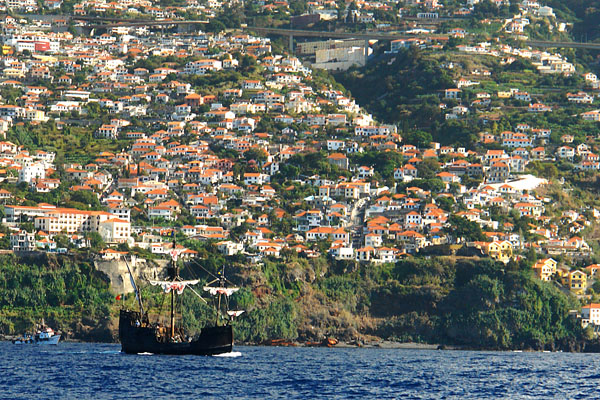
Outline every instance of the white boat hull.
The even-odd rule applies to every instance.
[[[59,333],[48,338],[40,339],[35,338],[25,339],[18,339],[13,341],[13,344],[28,344],[49,345],[57,345],[59,341],[61,336]]]
[[[51,337],[47,339],[39,339],[35,342],[36,344],[45,345],[57,345],[60,339],[61,335],[60,334],[56,334]]]

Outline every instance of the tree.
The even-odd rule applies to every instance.
[[[452,210],[452,206],[454,205],[454,199],[451,197],[437,197],[435,201],[438,206],[442,209],[448,212]]]
[[[267,155],[263,149],[257,148],[251,148],[244,152],[244,158],[248,161],[253,160],[260,163],[266,161],[267,157]]]
[[[247,74],[255,72],[257,68],[257,62],[255,58],[248,55],[243,55],[239,61],[239,71],[245,74]]]
[[[307,8],[306,2],[297,0],[293,0],[289,2],[289,6],[291,13],[291,15],[300,15],[306,12]]]
[[[90,209],[98,210],[102,208],[102,207],[96,193],[88,190],[79,190],[81,191],[71,192],[69,199],[69,203],[76,208],[85,209],[92,208]]]
[[[523,58],[517,58],[515,61],[505,66],[505,70],[508,71],[521,72],[527,70],[532,71],[536,71],[536,68],[530,60]]]
[[[90,119],[98,119],[102,113],[102,111],[103,111],[98,102],[91,102],[86,105],[87,112]]]
[[[450,145],[457,144],[468,149],[472,149],[478,141],[478,129],[472,124],[470,124],[465,121],[450,120],[443,123],[434,135],[433,134],[434,139],[442,144]]]
[[[463,217],[455,215],[451,215],[448,220],[449,226],[445,228],[446,233],[450,234],[456,238],[462,238],[468,241],[482,241],[486,239],[482,232],[481,228],[478,224]]]
[[[528,165],[528,168],[533,169],[536,173],[536,175],[541,176],[549,180],[558,177],[558,169],[554,163],[534,161]]]
[[[355,153],[350,156],[353,163],[363,166],[372,166],[376,172],[377,172],[385,179],[392,178],[395,169],[401,166],[403,160],[402,155],[397,152],[384,152],[368,150],[362,153]]]
[[[440,169],[439,163],[436,159],[428,158],[417,164],[417,171],[419,179],[435,179],[437,174]]]
[[[472,176],[465,176],[462,178],[462,182],[466,187],[471,188],[475,188],[479,186],[483,181],[483,176],[481,175],[474,175]]]
[[[125,242],[124,243],[120,243],[117,247],[117,248],[119,251],[128,252],[130,251],[129,245]]]
[[[360,68],[355,67],[336,75],[336,79],[340,82],[356,96],[358,101],[382,120],[392,123],[407,121],[408,126],[431,127],[440,121],[439,98],[431,94],[454,86],[451,77],[447,71],[440,67],[438,62],[424,58],[422,50],[412,47],[392,56],[382,57],[376,61]]]
[[[414,145],[419,148],[423,148],[428,147],[432,140],[432,136],[429,132],[421,131],[423,130],[419,130],[408,133],[404,137],[406,143]]]
[[[530,246],[530,247],[527,254],[527,261],[531,263],[533,265],[537,260],[537,254],[534,247],[532,246]]]
[[[92,250],[92,251],[96,252],[105,248],[107,246],[106,245],[101,235],[97,232],[91,232],[87,234],[90,241],[90,246]]]
[[[483,0],[474,5],[472,16],[474,19],[479,20],[488,18],[497,17],[499,12],[499,8],[493,3],[489,0]]]
[[[397,184],[396,191],[399,193],[405,190],[409,187],[418,187],[424,190],[436,193],[442,192],[446,186],[444,182],[440,179],[436,177],[432,179],[415,179],[409,182],[399,183]]]

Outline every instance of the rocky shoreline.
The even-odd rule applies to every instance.
[[[334,344],[328,344],[324,342],[306,342],[284,341],[275,340],[262,343],[238,343],[237,345],[253,347],[297,347],[301,348],[316,347],[322,347],[342,349],[357,349],[361,348],[366,349],[379,349],[390,350],[394,349],[415,350],[441,350],[464,351],[491,351],[514,352],[563,352],[562,349],[549,350],[537,349],[501,349],[477,348],[466,346],[443,345],[411,342],[397,342],[384,340],[380,341],[360,342],[337,342]],[[600,353],[600,345],[595,342],[585,344],[578,348],[564,350],[564,352],[577,353]],[[86,340],[68,337],[60,342],[71,343],[113,343],[117,345],[118,341],[102,341]],[[10,342],[19,337],[19,335],[4,335],[0,334],[0,342]]]
[[[327,345],[322,342],[286,342],[274,341],[274,343],[264,342],[266,343],[240,343],[237,345],[250,346],[287,347],[318,347],[341,348],[365,348],[396,349],[408,349],[431,350],[441,349],[456,350],[460,348],[450,346],[448,347],[432,344],[416,343],[412,342],[374,341],[365,343],[349,342],[336,342],[335,344]],[[68,337],[60,342],[75,343],[118,343],[118,341],[91,341]],[[12,341],[21,335],[0,335],[0,341]]]
[[[584,353],[600,353],[600,341],[596,341],[572,343],[566,346],[555,346],[551,349],[544,348],[534,349],[536,348],[518,349],[480,348],[469,346],[421,343],[413,342],[397,342],[393,341],[372,339],[367,341],[339,341],[331,338],[318,342],[312,342],[290,341],[278,339],[269,340],[261,343],[243,342],[237,343],[237,345],[248,346],[287,347],[316,347],[339,348],[392,349],[433,350],[455,350],[478,351],[537,352],[561,352]],[[118,343],[117,338],[106,334],[106,330],[102,330],[102,334],[98,335],[90,334],[90,332],[79,337],[71,332],[63,333],[63,338],[60,342],[75,343]],[[0,334],[0,341],[12,341],[22,336],[20,335],[6,335]]]

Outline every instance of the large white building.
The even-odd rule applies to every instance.
[[[41,230],[48,233],[59,233],[63,232],[67,233],[84,232],[98,232],[101,222],[107,220],[113,216],[109,213],[101,211],[88,211],[66,208],[55,208],[53,209],[45,209],[44,216],[39,216],[34,219],[34,225],[37,230]]]
[[[31,251],[35,249],[35,237],[34,232],[30,233],[26,231],[22,230],[11,234],[10,238],[11,248],[15,251]]]
[[[108,243],[122,243],[127,242],[130,237],[131,226],[129,221],[123,219],[115,218],[111,218],[99,223],[98,231],[104,240]]]
[[[23,166],[19,171],[18,182],[24,182],[31,183],[35,179],[45,179],[46,175],[46,170],[43,164],[44,163],[36,162]]]
[[[357,46],[353,47],[328,49],[316,50],[316,61],[313,65],[314,68],[318,68],[330,70],[345,70],[349,68],[353,65],[361,66],[365,65],[367,55],[365,55],[365,46]],[[367,47],[368,54],[372,54],[372,49]]]
[[[30,12],[38,10],[38,5],[36,1],[34,0],[6,0],[5,4],[7,9],[11,9],[24,10]]]
[[[184,68],[184,74],[198,74],[202,75],[208,72],[221,70],[223,67],[222,62],[218,60],[208,59],[193,61],[187,64]]]
[[[130,222],[123,219],[115,218],[113,214],[103,211],[87,211],[68,208],[60,208],[46,204],[32,207],[9,205],[5,206],[6,222],[24,222],[29,218],[33,218],[35,230],[53,234],[66,233],[71,234],[73,233],[98,232],[107,243],[116,243],[125,242],[130,237],[131,227]]]

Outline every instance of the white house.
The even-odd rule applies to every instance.
[[[581,317],[582,319],[582,326],[585,327],[590,324],[596,326],[600,325],[600,304],[596,303],[592,303],[582,307]]]
[[[31,183],[35,179],[44,179],[46,176],[46,170],[43,164],[44,163],[36,162],[31,164],[23,166],[19,172],[19,176],[18,178],[19,182],[24,182]]]
[[[269,175],[260,173],[244,173],[244,184],[248,185],[252,184],[257,185],[261,185],[266,182],[270,182],[270,179]]]

